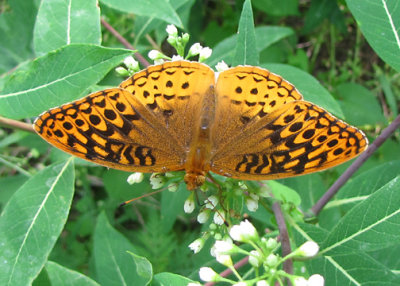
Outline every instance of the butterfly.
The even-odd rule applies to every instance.
[[[366,149],[368,142],[363,132],[338,119],[322,108],[305,100],[294,86],[279,76],[259,67],[239,66],[228,69],[218,74],[205,64],[187,61],[173,61],[148,67],[125,80],[116,88],[112,88],[93,93],[79,100],[49,110],[40,115],[34,123],[34,128],[38,134],[55,147],[73,155],[104,166],[132,172],[162,172],[184,170],[187,189],[192,190],[204,184],[208,172],[243,180],[259,180],[283,178],[311,173],[335,166],[355,157]]]

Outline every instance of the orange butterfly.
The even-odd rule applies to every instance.
[[[81,99],[47,111],[36,120],[34,128],[46,141],[64,151],[92,162],[109,167],[134,172],[162,172],[184,170],[187,189],[192,190],[203,184],[209,171],[225,176],[245,180],[259,180],[283,178],[310,173],[338,165],[358,155],[366,149],[368,142],[363,132],[336,118],[322,108],[304,100],[295,87],[277,75],[259,67],[241,66],[231,68],[217,75],[210,67],[197,62],[175,61],[149,67],[122,82],[119,87],[93,93]]]

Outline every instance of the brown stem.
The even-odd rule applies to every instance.
[[[30,124],[15,120],[6,118],[0,116],[0,125],[4,126],[8,128],[14,129],[18,129],[26,131],[33,133],[35,133],[35,132],[32,125]]]
[[[375,140],[367,149],[367,150],[360,155],[353,163],[338,179],[328,190],[321,198],[311,209],[314,214],[318,215],[321,210],[338,191],[348,180],[360,167],[377,149],[380,146],[391,136],[400,125],[400,114],[389,126],[382,131],[382,132]]]
[[[107,22],[103,19],[101,19],[101,22],[103,26],[127,48],[133,50],[135,50],[135,48],[117,31]],[[150,66],[150,64],[140,53],[136,52],[135,51],[134,55],[137,60],[144,66],[146,67]]]
[[[284,257],[289,254],[291,253],[291,249],[289,236],[285,220],[282,212],[281,207],[279,202],[275,202],[272,206],[272,209],[274,213],[277,223],[281,239],[280,239],[282,250],[282,257]],[[293,274],[293,263],[291,259],[287,259],[284,263],[283,265],[283,269],[286,273]],[[290,285],[290,281],[287,281],[288,285]]]
[[[247,264],[248,262],[249,256],[245,257],[236,263],[234,264],[234,268],[237,269],[238,269]],[[225,277],[230,276],[228,275],[232,274],[232,270],[231,269],[227,269],[220,273],[220,276]],[[215,282],[209,282],[203,285],[207,286],[210,286],[215,285]]]

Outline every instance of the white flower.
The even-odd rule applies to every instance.
[[[129,74],[128,70],[124,69],[126,68],[120,67],[116,67],[115,70],[119,75],[124,76],[129,76]]]
[[[195,201],[194,203],[193,195],[190,195],[186,200],[184,204],[184,209],[185,213],[192,213],[195,207]]]
[[[206,282],[213,282],[218,281],[219,277],[219,276],[212,268],[208,267],[201,267],[199,271],[199,273],[200,279]]]
[[[176,27],[172,24],[168,25],[166,28],[166,32],[170,35],[175,35],[175,37],[178,33],[178,31]]]
[[[199,57],[199,62],[201,62],[207,59],[211,56],[212,52],[212,48],[211,50],[209,47],[205,47],[201,49]]]
[[[205,205],[206,208],[210,209],[214,209],[218,204],[218,198],[215,196],[211,196],[209,197],[204,201]]]
[[[214,245],[215,251],[217,253],[222,254],[226,254],[230,252],[234,247],[232,241],[226,240],[217,240]]]
[[[164,63],[166,61],[163,59],[155,59],[154,62],[155,65],[159,65]]]
[[[138,172],[134,172],[136,173],[131,174],[127,179],[128,184],[133,185],[131,184],[138,183],[142,182],[142,181],[144,177],[143,173]]]
[[[257,286],[269,286],[269,283],[265,280],[261,280],[257,282],[256,285]]]
[[[293,286],[308,286],[308,284],[307,280],[303,277],[296,277],[293,281]]]
[[[216,254],[216,260],[221,264],[225,266],[229,267],[233,266],[233,263],[231,258],[230,255],[224,254]]]
[[[199,238],[194,241],[188,246],[194,253],[198,253],[203,247],[205,242],[203,238]]]
[[[274,267],[278,262],[278,257],[275,255],[271,253],[266,259],[266,265],[271,266],[269,267]]]
[[[299,247],[298,251],[298,255],[305,257],[311,257],[315,256],[318,252],[319,251],[319,247],[318,244],[313,241],[308,241]]]
[[[200,212],[197,217],[197,221],[201,224],[204,224],[208,220],[210,213],[210,211],[205,209],[205,210],[200,211]]]
[[[262,261],[261,262],[262,257],[260,253],[256,250],[251,250],[250,253],[249,260],[248,260],[251,265],[255,267],[259,267],[261,265]]]
[[[220,225],[224,224],[225,220],[225,213],[220,210],[216,212],[215,213],[213,219],[214,223],[218,225]]]
[[[153,173],[150,178],[150,184],[152,185],[152,189],[157,189],[163,186],[164,182],[163,177],[160,173]]]
[[[183,57],[179,55],[173,55],[171,61],[176,61],[183,60]]]
[[[221,72],[226,70],[229,69],[229,66],[223,61],[220,62],[219,61],[215,67],[218,72]]]
[[[318,274],[313,274],[315,275],[310,276],[308,280],[308,286],[324,286],[324,280],[323,276],[322,276]]]
[[[153,60],[159,59],[164,57],[164,55],[160,52],[157,50],[152,50],[148,53],[148,57]]]
[[[189,58],[191,56],[199,55],[201,51],[204,48],[199,44],[201,43],[196,43],[192,45],[189,50],[188,54]]]
[[[138,70],[139,68],[139,63],[131,56],[128,57],[123,60],[124,64],[128,67],[128,69],[134,70]]]
[[[256,230],[252,224],[247,220],[245,220],[238,225],[234,225],[230,230],[229,233],[232,238],[233,239],[240,242],[244,242],[258,238],[258,234]]]
[[[258,209],[258,201],[250,198],[247,198],[245,201],[247,208],[249,211],[254,212]]]

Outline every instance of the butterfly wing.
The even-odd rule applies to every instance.
[[[236,129],[241,130],[231,136],[228,140],[220,138],[217,142],[224,142],[223,146],[215,149],[211,162],[211,170],[216,173],[240,179],[247,179],[256,180],[281,178],[305,174],[329,168],[349,160],[363,151],[368,143],[364,134],[357,129],[343,122],[321,108],[311,103],[301,100],[301,96],[293,87],[294,99],[290,94],[290,84],[281,79],[279,86],[288,87],[287,91],[288,97],[282,96],[276,93],[268,94],[269,87],[257,88],[258,93],[267,94],[266,101],[249,106],[246,99],[239,104],[234,103],[230,104],[226,99],[224,104],[228,106],[224,113],[237,118],[230,118],[231,122],[236,120]],[[232,83],[225,82],[223,78],[219,78],[217,85],[217,99],[229,95],[226,86],[232,86]],[[252,115],[249,120],[243,120],[243,111]],[[217,106],[216,112],[222,113],[223,106]],[[240,79],[234,81],[233,89],[240,83]],[[246,85],[247,92],[255,88],[250,85]],[[272,108],[268,102],[277,102]],[[234,93],[230,100],[237,100]],[[252,80],[253,74],[249,73],[248,77]],[[215,136],[219,136],[215,130]],[[234,71],[233,76],[237,76]]]
[[[91,94],[82,99],[45,112],[36,120],[34,128],[38,134],[51,144],[66,152],[79,157],[105,166],[129,171],[150,172],[163,172],[183,169],[183,161],[185,157],[185,147],[191,136],[190,127],[192,123],[191,114],[196,107],[196,103],[204,97],[203,84],[194,82],[192,78],[203,72],[206,81],[210,80],[212,85],[214,78],[212,71],[204,65],[192,65],[188,62],[171,62],[165,64],[151,67],[134,75],[121,84],[120,88],[109,89]]]

